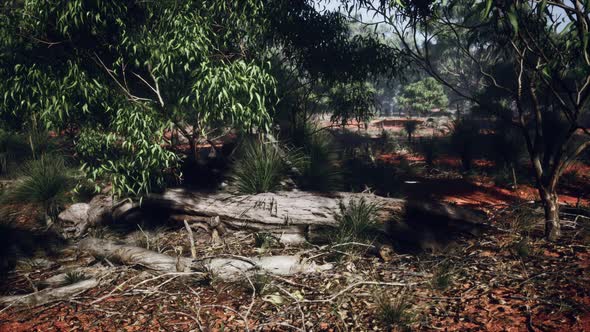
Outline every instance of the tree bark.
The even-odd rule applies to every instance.
[[[545,218],[545,235],[548,240],[552,241],[556,241],[561,235],[559,215],[559,206],[557,193],[553,190],[551,191],[542,191],[541,194],[544,206]]]
[[[414,201],[383,197],[365,193],[351,193],[341,192],[328,195],[309,192],[287,192],[265,193],[254,195],[234,195],[227,193],[208,193],[191,191],[180,189],[171,189],[161,194],[152,194],[144,198],[142,204],[131,204],[121,205],[121,214],[116,208],[113,212],[119,222],[130,222],[134,220],[148,218],[156,211],[167,215],[168,219],[182,223],[186,220],[191,226],[204,229],[212,233],[215,229],[221,236],[229,229],[273,233],[283,244],[296,244],[309,240],[327,228],[337,228],[341,204],[348,204],[350,200],[365,200],[379,205],[378,220],[384,224],[390,221],[401,221],[408,210],[419,211],[423,215],[445,219],[458,224],[482,224],[485,216],[467,208],[434,202]],[[422,220],[415,220],[416,224]]]

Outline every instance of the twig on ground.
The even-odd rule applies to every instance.
[[[188,234],[189,244],[190,242],[191,254],[191,258],[195,259],[197,256],[195,244],[192,230],[185,218],[183,221]]]

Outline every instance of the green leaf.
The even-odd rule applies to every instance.
[[[507,14],[509,21],[516,35],[517,34],[518,34],[519,29],[518,20],[516,13],[513,11],[508,11]]]

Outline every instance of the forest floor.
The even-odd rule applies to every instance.
[[[153,331],[164,330],[241,331],[245,330],[370,331],[405,330],[496,331],[590,331],[590,248],[587,244],[589,234],[566,227],[561,242],[549,243],[539,239],[539,230],[534,230],[529,243],[523,246],[522,239],[513,232],[494,228],[477,237],[460,237],[444,250],[416,255],[396,253],[385,259],[375,256],[365,247],[318,247],[314,246],[286,248],[278,246],[262,249],[256,247],[253,234],[235,233],[226,238],[224,245],[212,246],[205,234],[197,235],[198,257],[222,254],[253,256],[261,253],[277,255],[298,253],[315,261],[335,263],[335,269],[317,274],[286,277],[262,276],[239,282],[226,282],[216,279],[157,273],[136,267],[110,266],[110,262],[81,255],[74,250],[66,249],[58,254],[59,259],[49,262],[39,259],[22,260],[15,272],[9,275],[0,288],[2,293],[30,293],[36,281],[45,279],[70,265],[103,266],[109,270],[99,287],[65,300],[34,307],[8,307],[0,310],[0,331]],[[127,240],[145,246],[142,237],[147,234],[151,246],[169,254],[179,247],[189,250],[184,229],[160,229],[127,235]]]
[[[154,272],[137,266],[120,266],[106,259],[96,259],[74,249],[76,245],[64,246],[49,257],[42,253],[19,261],[17,268],[0,282],[0,295],[32,293],[40,281],[75,267],[90,266],[104,269],[99,286],[70,298],[38,306],[25,307],[9,306],[0,309],[0,331],[318,331],[590,331],[590,218],[565,216],[562,238],[554,244],[542,239],[542,218],[537,218],[539,208],[527,202],[537,198],[532,185],[520,183],[516,190],[496,185],[489,176],[456,176],[445,170],[459,167],[456,159],[441,157],[433,171],[418,174],[404,185],[404,195],[410,199],[429,199],[470,206],[488,213],[490,228],[477,236],[461,234],[444,246],[418,253],[399,250],[385,256],[376,254],[377,248],[359,244],[285,247],[271,241],[261,248],[253,233],[235,232],[224,237],[223,244],[212,245],[209,234],[196,232],[195,236],[197,257],[224,255],[252,256],[296,254],[321,264],[332,263],[335,268],[319,273],[284,277],[261,275],[238,282],[226,282],[212,275],[207,277]],[[130,233],[104,228],[93,235],[122,241],[174,256],[191,252],[185,229],[178,227],[162,227],[155,229],[142,229]],[[562,187],[561,202],[573,206],[590,204],[590,167],[580,163],[577,167],[578,180]],[[419,157],[407,155],[409,162],[423,163]],[[33,227],[24,220],[18,227],[29,230]],[[486,161],[476,162],[476,166],[485,172]],[[381,156],[395,164],[399,156]]]

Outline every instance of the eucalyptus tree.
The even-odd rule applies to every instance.
[[[385,24],[398,36],[405,54],[433,77],[459,95],[469,100],[479,108],[488,110],[509,121],[519,130],[525,142],[539,194],[544,205],[546,238],[556,240],[560,235],[559,210],[557,188],[561,175],[590,144],[590,130],[580,122],[588,114],[590,94],[590,0],[558,1],[536,0],[501,1],[491,0],[409,1],[403,0],[374,2],[369,0],[343,1],[350,14],[361,7],[376,16],[369,24]],[[441,71],[432,60],[432,53],[438,42],[443,40],[455,49],[455,56],[478,70],[482,89],[473,89]],[[486,96],[491,96],[486,90],[492,90],[496,96],[491,102]]]
[[[445,108],[448,104],[448,100],[443,87],[440,83],[431,77],[429,77],[424,79],[407,85],[403,88],[401,93],[398,97],[398,103],[411,112],[416,112],[420,115],[425,115],[434,108]]]
[[[273,66],[278,78],[278,93],[281,98],[278,107],[280,117],[286,118],[291,131],[300,133],[311,118],[319,113],[330,113],[333,124],[339,125],[350,120],[365,121],[376,112],[376,91],[369,82],[390,75],[398,69],[398,52],[383,45],[379,40],[379,35],[351,25],[341,13],[318,9],[311,0],[274,0],[269,3],[269,40],[275,47],[275,60],[277,65]]]
[[[56,132],[68,128],[76,132],[76,150],[83,163],[82,168],[92,180],[108,179],[112,183],[116,196],[140,196],[164,186],[168,176],[178,176],[179,154],[171,147],[170,132],[177,131],[187,140],[193,153],[198,142],[229,126],[253,130],[266,128],[270,120],[275,82],[269,71],[269,64],[264,60],[260,34],[264,31],[265,19],[263,1],[205,1],[73,0],[9,0],[0,4],[0,76],[0,116],[16,128],[30,126],[33,120]]]

